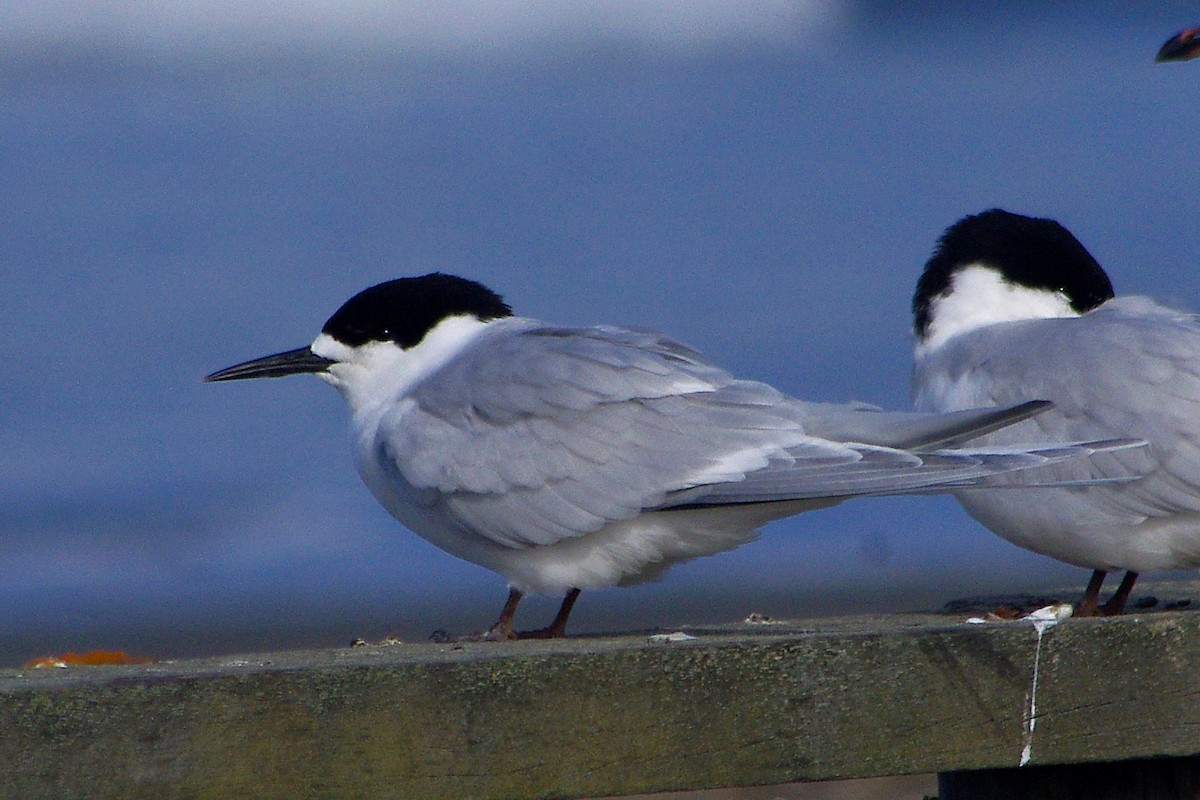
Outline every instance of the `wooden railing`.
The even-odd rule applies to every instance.
[[[962,616],[904,615],[688,629],[691,638],[636,635],[543,642],[390,645],[315,652],[288,652],[132,666],[0,671],[0,797],[29,798],[521,798],[574,797],[939,772],[942,797],[1195,797],[1200,768],[1200,614],[1183,611],[1136,614],[1110,619],[1071,619],[1040,630],[1027,621],[969,625]]]

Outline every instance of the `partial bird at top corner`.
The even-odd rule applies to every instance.
[[[1182,30],[1173,36],[1162,45],[1155,58],[1155,62],[1182,61],[1190,60],[1200,56],[1200,26],[1192,26]]]

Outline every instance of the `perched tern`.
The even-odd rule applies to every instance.
[[[1032,420],[1000,430],[980,440],[992,444],[1131,436],[1149,442],[1148,449],[1121,451],[1032,471],[1021,477],[1027,482],[1048,477],[1063,480],[1146,475],[1133,482],[1030,489],[1018,494],[993,491],[958,494],[963,507],[982,524],[1016,545],[1095,571],[1078,609],[1081,614],[1121,613],[1139,572],[1200,566],[1200,318],[1140,296],[1115,297],[1108,275],[1081,243],[1059,223],[994,209],[962,219],[944,232],[917,285],[913,301],[915,338],[914,401],[920,411],[947,411],[1032,397],[1050,399],[1055,407]],[[1126,570],[1120,587],[1106,606],[1098,607],[1098,595],[1107,571]]]
[[[579,590],[650,580],[671,564],[733,548],[751,539],[763,523],[855,497],[950,489],[983,483],[1000,473],[1057,462],[1128,443],[1040,444],[1033,447],[961,448],[963,441],[1044,412],[1049,404],[1022,398],[1005,406],[949,414],[885,413],[869,407],[802,402],[761,383],[735,379],[694,350],[656,333],[605,326],[572,329],[514,316],[500,296],[478,283],[443,273],[387,281],[356,294],[331,316],[311,345],[249,361],[206,376],[217,381],[313,373],[339,390],[351,409],[356,468],[376,499],[405,526],[451,554],[501,573],[510,583],[509,602],[486,637],[561,636]],[[529,591],[566,593],[560,611],[549,628],[515,634],[512,617],[522,596]]]

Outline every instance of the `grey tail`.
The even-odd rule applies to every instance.
[[[1053,406],[1047,400],[1032,400],[1011,406],[982,408],[940,413],[902,412],[885,412],[862,407],[825,407],[822,413],[806,421],[806,430],[814,435],[838,441],[855,442],[898,449],[924,451],[955,447],[973,439],[1044,412]]]

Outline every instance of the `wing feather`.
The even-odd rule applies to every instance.
[[[420,383],[379,424],[376,444],[396,473],[424,498],[432,490],[446,515],[467,531],[508,547],[529,547],[581,536],[650,510],[676,507],[689,498],[721,503],[768,502],[781,499],[838,498],[857,494],[907,491],[941,483],[951,485],[996,470],[996,464],[972,455],[916,455],[902,450],[812,436],[804,427],[813,405],[789,398],[765,384],[734,379],[693,350],[656,334],[619,328],[563,329],[518,318],[491,324],[454,359]]]
[[[1183,511],[1200,511],[1200,328],[1200,317],[1166,308],[1140,296],[1115,299],[1079,318],[1043,319],[993,326],[957,336],[918,364],[913,376],[917,408],[934,409],[1010,403],[1028,397],[1046,398],[1055,404],[1048,412],[985,437],[983,441],[1019,443],[1134,437],[1149,441],[1149,448],[1120,450],[1024,473],[1019,480],[1068,480],[1146,475],[1142,480],[1121,485],[1119,491],[1095,487],[1097,501],[1124,515],[1163,516]]]

